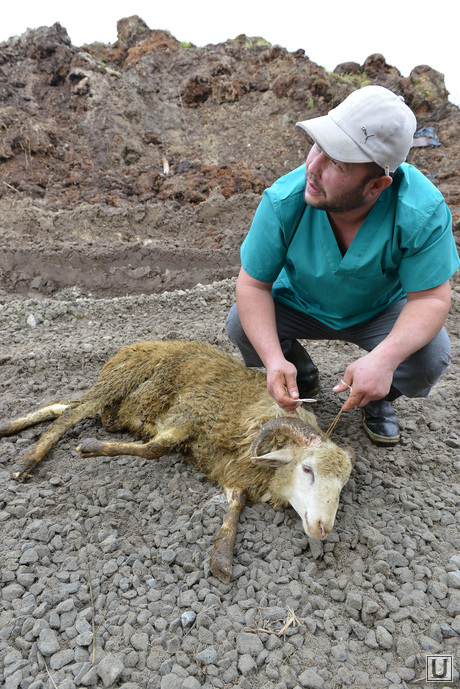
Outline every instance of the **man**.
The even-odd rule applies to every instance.
[[[356,91],[325,116],[297,123],[315,142],[304,165],[278,180],[265,192],[241,251],[242,267],[237,281],[236,302],[226,321],[229,339],[240,348],[246,366],[266,366],[268,391],[284,411],[293,412],[301,403],[298,397],[308,397],[319,391],[318,370],[297,339],[323,339],[353,342],[368,352],[348,365],[334,392],[350,391],[344,410],[362,407],[364,429],[374,443],[392,446],[399,441],[399,422],[390,402],[401,395],[424,398],[450,363],[450,344],[444,325],[450,304],[449,279],[460,264],[452,234],[452,218],[439,190],[414,167],[404,163],[411,146],[416,126],[415,116],[399,96],[380,86],[368,86]]]

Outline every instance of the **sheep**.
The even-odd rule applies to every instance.
[[[265,375],[262,371],[247,368],[236,358],[207,343],[192,341],[144,341],[123,347],[103,367],[96,383],[78,400],[57,402],[0,426],[0,437],[10,435],[42,421],[57,419],[19,459],[13,470],[13,477],[22,482],[65,433],[83,419],[100,417],[105,428],[112,432],[129,431],[144,442],[105,442],[89,438],[82,441],[77,450],[82,457],[131,455],[153,460],[173,451],[184,451],[191,464],[224,490],[227,498],[227,511],[222,525],[215,538],[210,563],[210,571],[223,582],[230,582],[234,549],[239,517],[247,501],[271,503],[275,507],[291,505],[301,518],[304,531],[311,538],[324,539],[333,527],[341,489],[349,478],[354,460],[354,452],[349,448],[343,450],[322,434],[313,414],[300,406],[293,416],[282,411],[267,392]]]

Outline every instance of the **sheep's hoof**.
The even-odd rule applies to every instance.
[[[88,438],[83,440],[77,448],[77,450],[83,458],[97,456],[101,456],[104,443],[96,439]]]
[[[231,578],[233,558],[227,554],[217,550],[212,553],[210,560],[210,570],[214,576],[224,583],[229,583]]]
[[[31,473],[28,471],[33,468],[34,464],[28,462],[24,465],[18,464],[14,466],[11,474],[12,478],[20,482],[23,482],[31,478]]]

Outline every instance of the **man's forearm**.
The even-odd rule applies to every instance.
[[[249,340],[256,350],[264,365],[268,368],[272,359],[283,356],[277,332],[274,302],[270,291],[250,286],[237,284],[236,295],[239,317],[244,330]]]
[[[372,350],[347,366],[342,381],[334,387],[334,392],[343,392],[349,387],[353,388],[344,407],[346,411],[356,406],[362,406],[373,400],[384,398],[389,392],[394,372],[401,362],[430,342],[442,328],[448,313],[450,302],[450,290],[448,282],[429,291],[408,294],[408,299],[390,333]]]
[[[381,357],[393,371],[397,368],[402,361],[412,354],[418,351],[432,340],[442,328],[447,316],[450,303],[449,299],[442,299],[435,296],[410,298],[403,308],[394,326],[388,335],[373,351],[375,355]]]

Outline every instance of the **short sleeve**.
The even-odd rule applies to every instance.
[[[452,217],[449,209],[443,199],[434,211],[424,222],[420,227],[415,226],[414,231],[408,236],[402,249],[402,255],[398,273],[403,289],[407,292],[420,291],[438,286],[448,280],[458,268],[460,263],[452,232]]]
[[[287,251],[306,208],[306,204],[304,196],[305,184],[305,164],[276,181],[273,185],[264,192],[260,203],[256,211],[250,230],[241,247],[241,262],[245,271],[254,278],[263,282],[273,283],[278,276],[285,264]]]
[[[241,247],[241,263],[245,271],[255,279],[263,282],[272,283],[277,277],[285,262],[286,248],[284,244],[280,221],[273,206],[269,193],[265,191],[255,214],[250,230]]]

